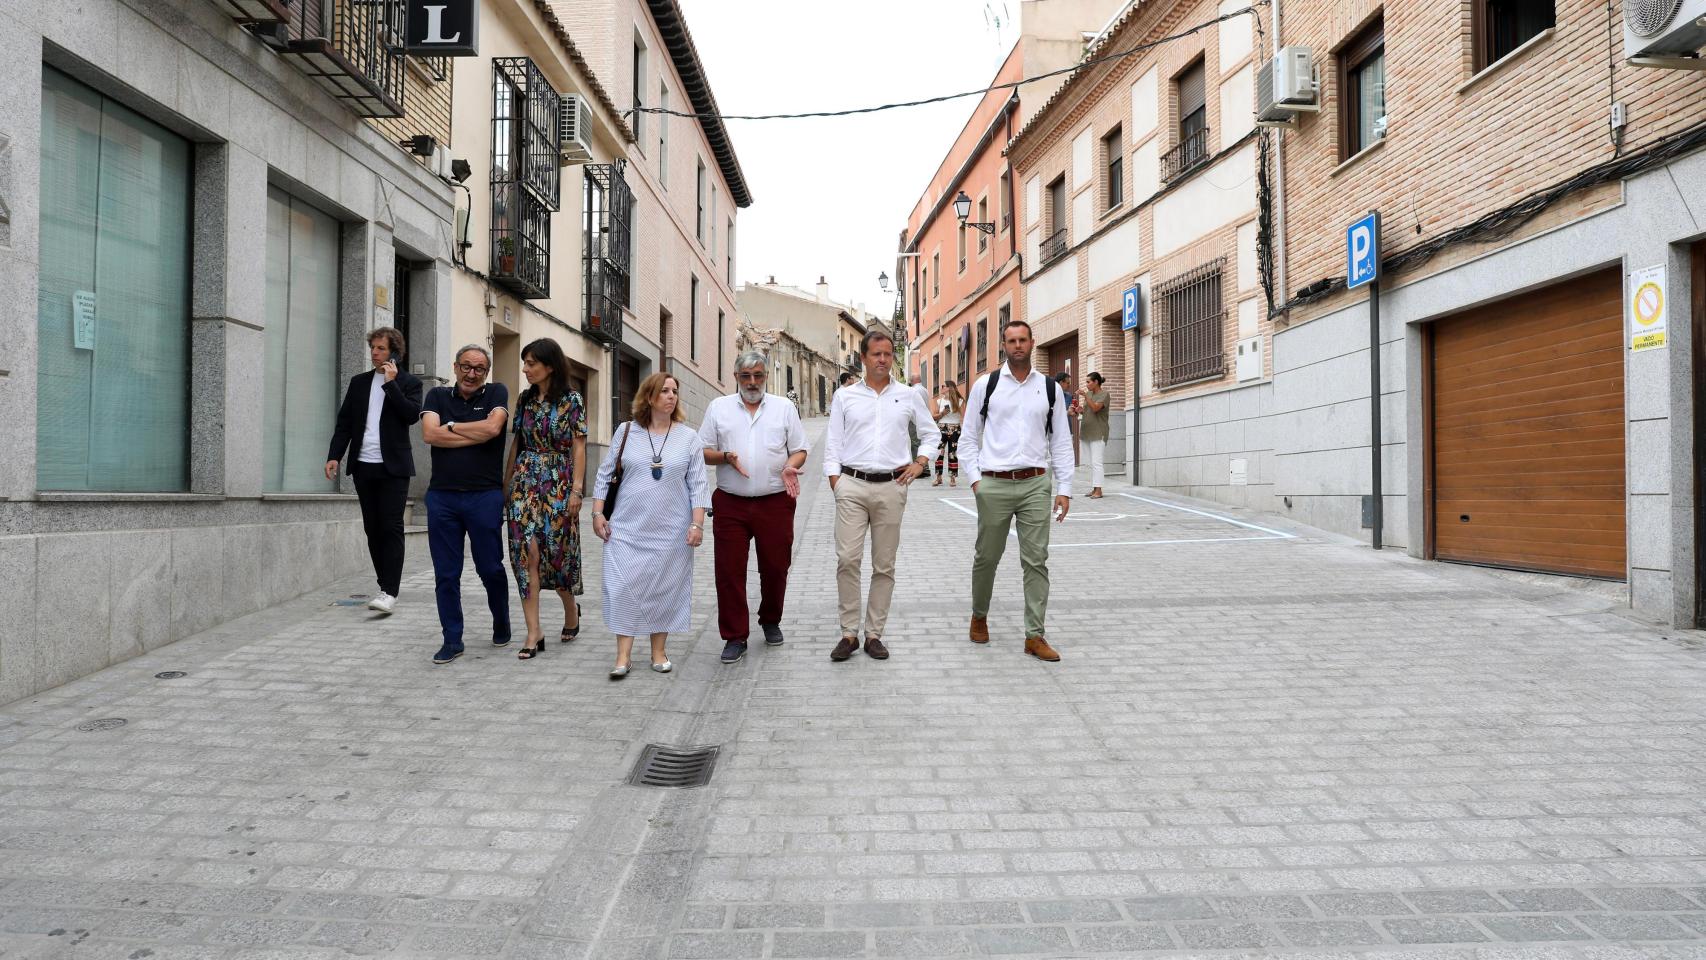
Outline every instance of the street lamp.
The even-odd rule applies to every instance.
[[[953,202],[957,218],[962,227],[969,227],[977,229],[992,237],[996,231],[996,225],[992,222],[968,222],[971,204],[971,199],[962,189]]]
[[[885,272],[880,273],[878,280],[880,290],[887,292],[888,288],[889,278],[885,270]]]

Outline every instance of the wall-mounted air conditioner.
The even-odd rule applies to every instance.
[[[592,161],[590,142],[592,134],[592,115],[590,106],[581,95],[566,94],[561,97],[558,115],[560,164],[565,166]]]
[[[1625,56],[1632,64],[1702,70],[1706,65],[1699,52],[1706,46],[1706,0],[1625,0],[1623,7]]]
[[[1261,66],[1256,77],[1256,114],[1259,123],[1273,124],[1290,122],[1300,112],[1315,112],[1319,110],[1318,87],[1310,61],[1312,56],[1308,47],[1288,46],[1281,49],[1276,56]]]

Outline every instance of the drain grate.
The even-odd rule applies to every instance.
[[[627,781],[632,785],[667,787],[694,787],[709,783],[720,747],[677,748],[656,744],[648,744]]]
[[[114,729],[126,725],[128,721],[123,718],[100,718],[79,724],[74,728],[79,732],[93,732]]]
[[[156,679],[167,680],[179,679],[188,675],[185,671],[169,670],[158,673],[154,675]]]

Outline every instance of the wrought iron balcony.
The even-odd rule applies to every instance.
[[[1041,264],[1047,264],[1059,258],[1067,251],[1067,230],[1063,226],[1042,242],[1039,253]]]
[[[295,61],[298,67],[323,89],[362,117],[402,117],[405,63],[404,40],[406,0],[289,0],[280,54]]]
[[[1205,163],[1208,158],[1208,128],[1204,126],[1183,137],[1179,143],[1162,157],[1162,182],[1170,183]]]
[[[602,343],[614,345],[622,340],[625,310],[630,305],[632,260],[631,239],[632,195],[619,164],[591,164],[584,168],[583,309],[582,328],[587,335]]]
[[[288,0],[214,0],[215,4],[239,22],[247,24],[259,24],[282,23],[289,19]]]
[[[493,181],[492,186],[492,251],[489,273],[492,281],[508,288],[525,300],[549,297],[550,261],[550,211],[518,181],[503,182]]]

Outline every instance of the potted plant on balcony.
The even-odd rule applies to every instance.
[[[502,236],[497,239],[498,261],[498,274],[506,276],[515,276],[516,259],[515,254],[515,242],[512,236]]]

